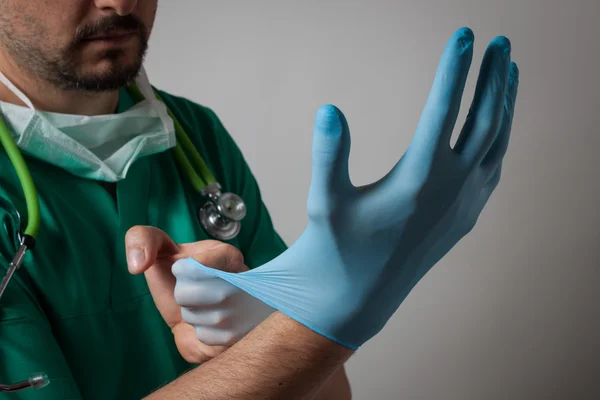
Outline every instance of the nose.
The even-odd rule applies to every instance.
[[[105,10],[112,10],[120,16],[123,16],[131,14],[135,8],[139,0],[94,0],[96,7]]]

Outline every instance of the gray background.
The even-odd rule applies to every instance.
[[[501,183],[475,229],[423,279],[382,332],[351,359],[348,366],[355,399],[600,399],[600,302],[599,195],[600,106],[599,93],[600,39],[600,0],[567,0],[307,1],[230,1],[162,0],[146,68],[154,85],[213,108],[241,147],[260,184],[278,231],[290,245],[304,229],[306,196],[310,180],[310,145],[315,112],[321,104],[334,103],[346,113],[352,130],[351,176],[357,186],[377,179],[391,168],[408,145],[429,91],[441,51],[455,29],[469,25],[476,33],[475,58],[459,121],[464,120],[485,46],[497,34],[507,35],[513,43],[513,58],[521,68],[521,81],[512,140]]]

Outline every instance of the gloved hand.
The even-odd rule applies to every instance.
[[[196,329],[196,337],[205,344],[212,346],[231,346],[264,320],[275,310],[271,307],[237,287],[211,274],[188,263],[176,263],[172,269],[173,274],[178,277],[174,294],[175,300],[182,308],[182,319]],[[247,271],[248,267],[244,266],[242,254],[234,247],[222,244],[231,248],[226,251],[237,256],[225,258],[213,253],[212,260],[203,260],[203,264],[225,271]],[[206,253],[206,257],[211,257],[210,253]]]
[[[174,262],[182,258],[193,257],[200,262],[213,268],[232,273],[247,271],[242,254],[234,247],[221,242],[208,240],[177,245],[166,233],[154,227],[136,226],[128,231],[125,238],[129,269],[132,274],[144,273],[154,301],[162,317],[172,330],[177,348],[184,359],[191,363],[200,364],[215,357],[257,325],[274,310],[265,304],[232,285],[210,275],[203,275],[201,270],[187,271],[181,270],[186,264],[180,265],[181,273],[190,273],[195,285],[192,292],[185,279],[180,279],[177,284],[171,270]],[[193,302],[194,308],[181,307],[178,301],[185,306],[185,298]]]
[[[348,125],[341,111],[332,106],[322,107],[317,114],[313,139],[313,175],[308,198],[308,225],[299,239],[279,257],[257,268],[237,275],[212,269],[190,259],[178,261],[175,270],[178,285],[183,281],[187,286],[194,278],[190,272],[192,267],[214,275],[242,289],[320,334],[352,349],[356,349],[379,332],[419,280],[462,238],[471,231],[500,178],[502,161],[508,145],[518,81],[518,68],[510,60],[510,44],[507,38],[497,37],[488,46],[482,64],[473,102],[465,124],[453,149],[450,144],[473,52],[473,33],[465,27],[454,34],[443,53],[430,95],[413,139],[406,153],[386,176],[371,185],[353,187],[348,172],[350,141]]]

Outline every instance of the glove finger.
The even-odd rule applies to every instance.
[[[174,296],[177,304],[182,307],[207,307],[226,306],[232,301],[232,297],[236,295],[239,291],[235,286],[226,286],[221,283],[227,283],[218,278],[206,284],[200,285],[184,281],[178,281],[175,286]]]
[[[508,89],[504,105],[504,114],[502,124],[497,138],[482,162],[482,167],[491,172],[493,172],[502,161],[507,151],[509,143],[515,107],[518,88],[519,72],[517,65],[515,63],[511,63],[508,85]]]
[[[504,37],[497,37],[489,44],[483,59],[473,101],[465,124],[454,148],[455,153],[461,154],[466,163],[478,166],[496,138],[502,121],[510,61],[510,41]]]
[[[182,307],[182,318],[187,323],[194,326],[203,326],[224,329],[229,329],[233,327],[234,322],[232,313],[230,309],[226,307],[215,309],[216,308],[209,309],[189,307]]]
[[[196,338],[205,344],[209,346],[231,346],[241,339],[245,334],[245,332],[236,332],[232,330],[228,329],[223,329],[204,326],[195,326],[196,334]]]
[[[441,58],[433,85],[412,142],[411,147],[419,157],[424,156],[433,157],[438,149],[450,149],[450,141],[459,111],[460,105],[472,59],[474,35],[470,29],[462,28],[456,32],[448,42]]]
[[[225,305],[237,293],[242,292],[239,288],[207,272],[195,267],[189,262],[185,260],[178,260],[173,267],[173,273],[176,278],[174,293],[175,300],[177,304],[183,307],[202,307],[200,306],[213,307],[219,305]]]
[[[174,276],[178,279],[183,279],[191,281],[199,281],[209,280],[215,277],[209,271],[196,267],[188,258],[178,260],[172,265],[172,272]]]
[[[316,116],[313,135],[312,158],[312,175],[309,199],[309,212],[320,213],[329,207],[328,201],[336,195],[343,195],[351,186],[348,168],[348,162],[350,147],[350,138],[348,124],[342,112],[333,105],[326,105],[319,109]]]

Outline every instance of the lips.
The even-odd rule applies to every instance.
[[[112,34],[94,36],[86,38],[85,41],[120,41],[124,39],[126,39],[134,35],[136,33],[132,31],[128,32],[126,32],[110,33]]]

